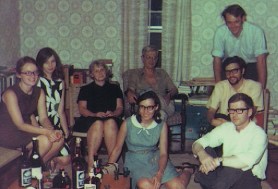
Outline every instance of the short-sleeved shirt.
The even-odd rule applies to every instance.
[[[122,91],[118,85],[107,82],[102,86],[97,85],[95,82],[93,82],[85,86],[81,87],[80,92],[78,96],[77,102],[82,101],[87,101],[87,109],[92,112],[95,113],[100,112],[113,111],[116,109],[117,105],[117,100],[118,98],[123,99],[123,96]]]
[[[257,111],[261,111],[264,109],[263,100],[263,93],[262,88],[260,83],[252,80],[247,79],[243,79],[243,82],[241,87],[236,91],[233,87],[229,82],[228,80],[224,80],[219,82],[216,84],[211,96],[210,97],[207,104],[207,108],[212,108],[218,111],[216,112],[218,113],[228,115],[228,110],[227,112],[228,106],[228,101],[230,97],[237,93],[242,93],[246,94],[251,97],[254,103],[254,106],[257,107]]]
[[[151,90],[155,92],[159,97],[161,102],[161,109],[165,111],[169,117],[171,115],[174,113],[174,105],[172,102],[167,105],[163,97],[168,93],[168,90],[170,90],[176,87],[172,80],[166,71],[160,68],[156,68],[155,71],[155,77],[156,81],[158,81],[155,85],[151,85],[146,81],[144,76],[144,72],[142,68],[139,68],[129,79],[128,83],[128,87],[136,92],[137,96],[146,91]]]
[[[224,24],[217,28],[214,38],[214,42],[213,46],[212,55],[216,57],[225,58],[229,57],[238,56],[244,59],[248,63],[252,63],[257,62],[256,58],[260,55],[268,52],[266,48],[266,41],[264,33],[262,29],[256,25],[250,23],[245,21],[243,25],[243,29],[239,37],[235,37],[231,32],[228,27]]]
[[[251,169],[253,174],[257,177],[261,179],[265,179],[265,172],[267,164],[267,136],[263,129],[255,124],[252,120],[244,129],[239,132],[236,130],[236,126],[231,122],[226,122],[219,126],[213,129],[212,131],[196,141],[194,142],[201,144],[203,148],[210,147],[214,148],[223,144],[223,157],[237,156],[240,160],[249,166],[241,170],[245,171]]]

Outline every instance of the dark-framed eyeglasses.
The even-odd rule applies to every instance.
[[[21,74],[23,74],[27,76],[38,76],[39,74],[39,72],[37,71],[32,71],[34,72],[28,71],[24,72],[21,72]]]
[[[236,68],[229,70],[225,70],[225,74],[228,75],[232,74],[236,74],[242,69],[240,68]]]
[[[141,110],[145,110],[150,111],[148,112],[154,111],[154,110],[156,106],[157,105],[149,106],[139,105],[139,109]]]
[[[241,114],[245,111],[249,109],[250,108],[240,108],[236,109],[229,109],[227,110],[229,114],[235,114],[233,113]]]

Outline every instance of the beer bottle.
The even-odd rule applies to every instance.
[[[84,189],[97,189],[97,187],[95,181],[94,169],[92,168],[91,167],[89,174],[89,176],[85,181]]]
[[[32,169],[32,178],[36,178],[40,175],[42,175],[42,169],[43,165],[41,157],[38,151],[38,141],[36,137],[33,137],[32,140],[33,147],[32,152],[30,158],[31,165]]]
[[[63,168],[60,168],[59,174],[56,175],[53,180],[53,188],[57,188],[70,189],[71,187],[71,181],[69,177],[66,173]]]
[[[98,155],[94,155],[94,166],[93,164],[94,168],[93,166],[95,176],[94,177],[94,183],[96,184],[96,188],[99,189],[100,189],[101,180],[103,176],[103,173],[101,168],[100,161],[98,158]]]
[[[81,138],[77,137],[76,139],[75,156],[72,161],[72,174],[73,188],[76,189],[84,189],[85,170],[86,165],[85,165],[84,161],[85,162],[84,158],[81,155],[81,148],[80,144],[81,142]]]
[[[26,187],[31,185],[32,173],[31,163],[30,162],[28,156],[28,151],[24,145],[20,148],[22,148],[22,161],[20,167],[20,186],[22,187]]]

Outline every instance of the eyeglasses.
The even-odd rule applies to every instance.
[[[156,106],[157,105],[149,106],[139,105],[139,109],[142,110],[146,110],[150,112],[154,110]]]
[[[229,114],[234,114],[236,112],[238,114],[242,114],[244,111],[250,109],[248,108],[240,108],[238,109],[229,109],[227,110]]]
[[[152,60],[156,61],[158,59],[157,55],[156,57],[146,56],[142,56],[147,60]]]
[[[225,74],[228,75],[232,74],[236,74],[240,71],[238,70],[242,70],[239,68],[234,68],[236,69],[226,70],[225,69]]]
[[[39,72],[38,71],[30,72],[32,71],[27,71],[25,72],[21,72],[21,74],[23,74],[27,76],[38,76],[39,74]]]

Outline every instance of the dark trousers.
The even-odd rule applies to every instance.
[[[222,166],[224,167],[219,167],[214,171],[209,172],[207,175],[198,171],[195,175],[195,182],[196,182],[200,183],[203,188],[204,189],[261,189],[261,182],[257,177],[253,175],[251,170],[245,171],[241,171],[243,170]],[[217,157],[216,153],[215,152],[212,148],[209,147],[205,149],[207,153],[211,155],[213,157]]]
[[[245,65],[247,66],[246,67],[244,77],[246,79],[251,79],[255,81],[258,81],[258,74],[257,67],[256,63],[249,63]],[[224,80],[226,79],[225,71],[224,73],[222,70],[221,75],[221,79]]]

